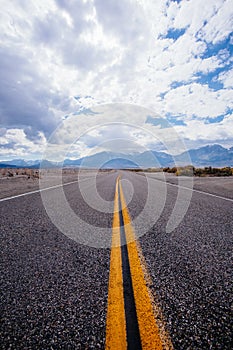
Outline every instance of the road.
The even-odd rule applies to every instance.
[[[233,202],[227,199],[227,193],[220,197],[211,196],[199,189],[193,193],[189,204],[190,189],[183,189],[181,202],[187,204],[187,213],[176,228],[171,232],[167,232],[166,226],[176,201],[178,188],[176,184],[165,183],[163,178],[123,171],[101,173],[96,179],[97,194],[106,201],[98,205],[98,198],[94,192],[92,175],[81,182],[72,183],[64,187],[66,199],[76,216],[80,218],[79,224],[70,224],[77,234],[76,240],[71,239],[61,232],[50,219],[42,201],[40,192],[34,193],[0,202],[1,232],[1,324],[0,332],[0,349],[95,349],[114,348],[114,343],[111,339],[111,312],[109,312],[111,297],[120,292],[109,282],[113,268],[118,273],[117,277],[124,279],[123,287],[116,307],[123,306],[125,313],[130,300],[125,297],[125,286],[132,278],[131,287],[136,288],[137,276],[141,274],[140,281],[144,295],[148,293],[149,297],[145,308],[152,308],[156,326],[150,324],[160,338],[154,348],[195,349],[231,349],[231,316],[230,312],[231,292],[231,262],[233,222],[232,210]],[[113,259],[112,235],[114,224],[114,217],[126,225],[126,220],[138,239],[135,248],[127,245],[126,260],[119,258],[125,254],[121,246]],[[139,345],[129,345],[129,339],[121,347],[149,349],[140,326],[139,308],[143,309],[138,292],[134,292],[133,302],[136,306],[136,320],[139,330]],[[59,202],[58,187],[46,191],[62,226],[66,212]],[[112,211],[116,205],[117,179],[119,179],[122,195],[118,193],[120,210],[118,219]],[[127,327],[126,332],[129,338],[127,315],[122,312],[121,316]],[[128,258],[130,267],[128,274],[125,262]],[[136,343],[137,333],[132,333],[130,343],[134,338]],[[133,266],[133,259],[138,265],[138,273]],[[146,312],[144,320],[151,318],[150,313]],[[127,242],[127,230],[125,225],[125,238]],[[90,201],[93,195],[93,205],[92,209]],[[124,200],[126,205],[124,214]]]

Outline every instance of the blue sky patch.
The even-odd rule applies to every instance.
[[[165,37],[166,38],[176,40],[180,37],[185,33],[186,29],[178,29],[170,28],[167,33]]]
[[[176,116],[172,116],[171,114],[167,113],[166,116],[166,118],[155,117],[155,118],[151,116],[148,116],[146,120],[146,123],[153,124],[151,125],[157,126],[159,125],[162,129],[172,127],[170,126],[179,125],[186,126],[186,125],[183,120],[179,119],[178,120]]]
[[[172,115],[168,113],[166,115],[167,119],[169,122],[170,123],[173,125],[180,126],[186,126],[186,124],[183,120],[179,119],[175,116]]]
[[[171,0],[171,2],[174,2],[179,3],[183,0]]]
[[[211,124],[218,123],[222,121],[223,121],[223,120],[225,116],[223,115],[219,115],[221,116],[218,116],[214,118],[206,118],[204,122],[206,124]]]
[[[169,128],[170,126],[168,122],[165,118],[160,117],[156,117],[148,116],[145,123],[151,124],[155,126],[159,126],[162,128],[160,129]]]
[[[175,89],[182,86],[189,85],[190,83],[190,81],[185,81],[187,82],[181,81],[173,81],[170,85],[171,88],[174,89]]]
[[[231,40],[232,34],[230,34],[226,39],[216,44],[208,43],[207,49],[205,51],[201,56],[202,59],[207,58],[214,56],[218,56],[222,52],[223,53],[223,49],[226,53],[226,49],[227,50],[229,54],[228,57],[224,58],[223,54],[222,54],[221,58],[224,62],[225,61],[229,58],[229,56],[233,54],[233,45],[231,44]]]
[[[196,76],[197,77],[196,82],[201,84],[202,85],[208,85],[210,89],[212,89],[216,91],[223,88],[223,84],[219,81],[218,80],[218,76],[220,73],[225,71],[225,68],[219,68],[212,72],[211,72],[207,74],[197,73]]]
[[[95,115],[100,113],[94,111],[89,108],[82,108],[82,109],[78,111],[73,113],[73,115],[79,115],[83,114],[88,115]]]

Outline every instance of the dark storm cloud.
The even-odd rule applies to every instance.
[[[7,132],[7,129],[5,128],[0,128],[0,137],[5,136]]]
[[[64,66],[72,66],[84,73],[96,69],[108,60],[109,56],[108,52],[92,43],[87,43],[84,39],[80,39],[80,34],[86,29],[91,30],[94,22],[86,17],[93,12],[93,5],[89,3],[84,3],[81,1],[57,1],[58,10],[54,16],[54,11],[50,10],[43,16],[34,16],[31,22],[20,20],[16,17],[12,22],[15,29],[18,25],[24,35],[19,37],[7,36],[8,43],[0,48],[1,65],[0,66],[0,77],[1,81],[0,92],[0,124],[6,128],[18,128],[23,129],[27,138],[35,143],[41,139],[40,132],[43,132],[47,138],[59,123],[61,116],[73,111],[71,98],[65,91],[53,89],[54,77],[52,73],[52,82],[43,70],[43,62],[37,60],[41,57],[40,52],[52,49],[54,55],[62,60]],[[39,54],[37,57],[37,49]]]
[[[54,129],[58,122],[54,114],[50,109],[51,107],[63,109],[67,111],[63,96],[58,93],[51,93],[49,83],[46,78],[39,75],[36,65],[33,62],[33,57],[29,56],[29,52],[23,51],[18,52],[12,48],[0,48],[1,63],[0,68],[0,77],[1,81],[0,90],[0,123],[7,128],[17,127],[25,129],[26,134],[29,139],[34,139],[38,137],[38,132],[41,131],[48,136]]]
[[[6,150],[5,149],[7,150],[10,149],[15,149],[15,148],[17,144],[16,142],[8,142],[10,143],[2,144],[0,145],[0,149]]]
[[[60,16],[54,16],[54,14],[50,13],[48,13],[45,18],[41,19],[42,18],[37,18],[34,22],[34,40],[39,43],[43,43],[51,46],[52,45],[56,46],[64,36],[67,29],[67,24],[65,20],[65,19]]]
[[[72,41],[67,41],[63,51],[63,62],[68,65],[72,65],[75,66],[82,71],[89,71],[96,70],[104,64],[107,63],[111,56],[111,53],[103,49],[97,47],[91,44],[84,42],[83,43],[81,39],[79,42],[76,42],[76,46]]]
[[[77,68],[83,72],[94,70],[106,63],[111,57],[111,53],[98,46],[95,45],[95,42],[88,42],[79,36],[86,30],[89,31],[94,30],[94,26],[93,21],[87,19],[87,15],[93,8],[89,4],[85,4],[81,1],[56,1],[56,2],[60,9],[67,13],[70,17],[72,24],[68,25],[67,21],[63,15],[62,17],[61,10],[55,17],[53,13],[49,13],[43,18],[39,18],[34,21],[33,28],[33,41],[37,44],[43,44],[50,48],[52,47],[62,58],[64,64],[69,66],[69,65]]]
[[[41,139],[41,137],[39,133],[39,131],[34,128],[30,126],[26,126],[28,127],[24,127],[24,132],[26,136],[27,139],[36,143]]]

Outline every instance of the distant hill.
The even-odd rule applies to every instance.
[[[38,160],[29,160],[29,161],[22,159],[15,159],[17,160],[4,161],[0,162],[0,168],[26,168],[37,169],[41,167],[44,168],[49,168],[56,167],[58,164],[56,162],[52,162],[45,160],[42,161]]]
[[[0,168],[10,167],[45,168],[50,168],[59,166],[74,167],[97,168],[111,168],[115,169],[120,168],[135,168],[140,167],[144,168],[153,167],[170,167],[174,166],[176,161],[176,165],[187,165],[187,153],[182,153],[174,157],[171,155],[164,152],[150,151],[149,150],[141,153],[128,154],[108,152],[104,151],[93,155],[73,160],[69,159],[65,159],[63,165],[62,163],[52,162],[45,160],[41,161],[37,160],[27,161],[22,159],[18,159],[9,161],[2,161],[0,164]],[[214,145],[209,145],[196,149],[189,150],[189,154],[191,161],[190,163],[196,167],[203,167],[207,166],[218,167],[230,166],[233,167],[233,147],[228,149],[216,144]]]
[[[189,150],[189,154],[191,159],[192,165],[201,167],[206,166],[224,167],[225,166],[233,166],[233,147],[229,149],[227,149],[219,145],[215,144],[216,145],[209,145],[202,147],[198,149],[193,149]],[[182,162],[182,157],[183,159],[184,154],[179,155],[175,158],[180,162]]]
[[[153,167],[164,166],[167,164],[172,165],[173,163],[172,157],[164,152],[148,151],[141,153],[128,154],[108,152],[104,151],[96,154],[72,161],[67,158],[64,162],[64,166],[78,166],[85,167],[90,168],[88,167],[105,168],[114,168],[112,169],[121,168],[126,168],[149,167]]]
[[[132,161],[127,159],[119,158],[115,158],[117,159],[112,159],[106,162],[101,168],[104,169],[117,169],[122,168],[127,169],[138,168],[138,165]]]
[[[13,159],[15,160],[5,161],[0,162],[2,163],[9,167],[24,167],[28,166],[28,162],[23,159]]]
[[[1,163],[0,164],[0,168],[17,168],[17,166],[15,165],[10,165],[9,167],[9,164]]]

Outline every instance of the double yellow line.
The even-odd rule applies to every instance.
[[[129,263],[136,311],[142,349],[151,350],[156,349],[172,349],[172,345],[165,331],[158,306],[154,302],[148,287],[148,279],[146,276],[146,271],[139,244],[135,239],[135,234],[132,226],[130,216],[126,204],[121,184],[118,176],[116,184],[114,207],[114,211],[112,237],[112,244],[110,264],[108,303],[106,330],[106,349],[117,350],[122,350],[127,349],[127,338],[124,295],[123,282],[121,244],[120,217],[119,209],[123,210],[122,211]],[[159,317],[161,321],[156,321],[156,313]]]

